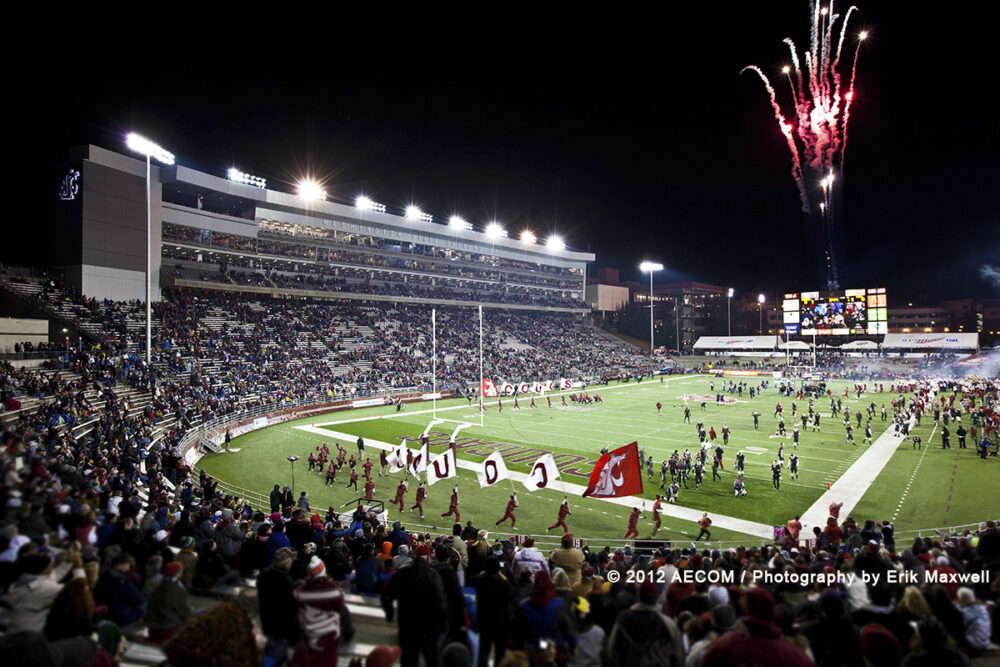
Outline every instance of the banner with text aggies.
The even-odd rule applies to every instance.
[[[597,497],[618,497],[642,494],[642,482],[641,463],[639,458],[637,442],[634,442],[602,455],[596,464],[590,478],[588,486],[582,497],[592,496]]]
[[[559,471],[552,454],[546,454],[539,458],[534,464],[529,475],[523,482],[524,486],[530,491],[535,491],[549,487],[551,483],[559,478]]]
[[[491,486],[496,483],[509,478],[509,472],[503,460],[500,452],[494,452],[483,462],[481,470],[476,471],[481,487]]]
[[[427,485],[430,486],[439,481],[457,476],[457,463],[454,448],[450,447],[433,459],[427,469]]]

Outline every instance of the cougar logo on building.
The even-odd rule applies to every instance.
[[[59,190],[59,199],[65,201],[74,201],[77,195],[79,190],[78,182],[80,175],[80,171],[71,168],[62,181]]]

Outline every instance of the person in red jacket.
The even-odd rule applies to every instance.
[[[395,496],[391,502],[391,504],[399,504],[399,512],[403,512],[404,506],[404,495],[407,489],[405,478],[399,481],[400,482],[396,490]]]
[[[380,465],[379,476],[388,475],[388,452],[385,450],[380,450]]]
[[[369,458],[366,458],[365,462],[362,467],[364,472],[364,477],[368,480],[372,479],[370,473],[373,465]]]
[[[802,527],[799,515],[795,515],[793,520],[790,520],[787,524],[788,531],[791,539],[795,541],[797,547],[797,544]]]
[[[358,474],[355,468],[352,468],[350,474],[350,479],[348,483],[345,487],[346,488],[353,486],[356,493],[358,490],[357,484],[358,478]]]
[[[426,488],[423,482],[421,482],[416,491],[415,504],[409,510],[418,509],[421,518],[424,518],[424,513],[422,504],[426,496]]]
[[[633,537],[639,537],[639,532],[637,526],[638,521],[640,517],[640,511],[638,507],[634,507],[632,512],[629,517],[628,522],[628,527],[623,539],[627,540]]]
[[[568,500],[564,495],[564,499],[561,504],[559,510],[557,520],[555,523],[546,528],[546,533],[554,528],[561,526],[565,533],[570,532],[565,520],[565,517],[572,514],[569,505]]]
[[[459,501],[458,498],[458,491],[457,486],[454,486],[450,501],[449,510],[441,515],[442,518],[452,515],[456,518],[454,519],[455,523],[461,523],[460,514],[458,508]]]
[[[507,504],[503,517],[495,522],[495,526],[498,526],[509,518],[511,521],[511,527],[516,530],[516,516],[514,515],[514,511],[518,506],[516,494],[512,494]]]
[[[373,497],[375,486],[374,482],[369,478],[364,485],[364,497],[370,501]]]
[[[771,594],[765,588],[755,587],[746,590],[744,594],[745,615],[741,617],[746,632],[729,631],[723,634],[709,646],[701,661],[703,667],[743,664],[750,665],[780,665],[794,667],[813,666],[813,662],[801,648],[783,638],[781,629],[775,624],[775,602]]]
[[[835,550],[839,547],[840,543],[843,538],[843,531],[837,523],[837,521],[833,516],[827,518],[827,524],[823,531],[830,541],[831,547]]]
[[[654,521],[655,522],[654,529],[652,535],[655,536],[656,532],[660,529],[661,525],[661,519],[660,517],[662,505],[661,504],[661,496],[656,494],[656,498],[652,510]]]
[[[839,515],[843,502],[838,503],[831,503],[828,508],[829,513],[830,517],[834,518],[835,520],[839,519]]]
[[[341,586],[326,575],[324,563],[314,555],[308,565],[309,578],[293,593],[298,609],[299,626],[301,630],[301,638],[295,648],[291,664],[298,665],[337,665],[342,630],[351,627],[340,618],[346,603]],[[351,636],[344,636],[345,641],[350,641]],[[353,630],[348,630],[349,634],[353,636]]]

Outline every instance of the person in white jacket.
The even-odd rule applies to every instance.
[[[534,545],[534,539],[529,537],[525,540],[523,548],[516,553],[513,560],[515,570],[520,569],[526,569],[531,572],[532,578],[539,570],[549,573],[547,559]]]
[[[10,608],[10,622],[7,629],[9,633],[32,630],[37,632],[44,628],[47,617],[54,601],[65,585],[59,582],[72,570],[72,579],[85,579],[85,574],[78,544],[74,543],[60,556],[58,565],[49,553],[45,552],[24,556],[19,560],[23,573],[9,588],[4,597],[5,604]]]

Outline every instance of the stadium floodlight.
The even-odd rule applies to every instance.
[[[537,241],[535,234],[531,231],[526,229],[521,232],[520,237],[520,241],[525,244],[533,244]]]
[[[731,337],[731,300],[734,295],[734,289],[729,287],[727,295],[727,329],[728,331],[727,335]]]
[[[245,173],[235,167],[231,167],[228,171],[228,178],[232,181],[264,189],[266,188],[266,179]]]
[[[299,196],[309,201],[313,201],[318,200],[325,201],[327,197],[327,193],[323,189],[319,183],[311,179],[302,179],[297,185],[297,191]]]
[[[650,276],[650,292],[649,296],[650,314],[650,355],[652,360],[654,348],[654,305],[653,282],[653,276],[654,272],[663,270],[664,266],[660,263],[648,261],[643,261],[639,267],[641,272],[648,272]]]
[[[546,241],[546,248],[551,252],[559,252],[565,249],[566,245],[562,238],[556,234],[551,234]]]
[[[765,301],[765,296],[762,292],[758,295],[759,313],[759,335],[762,335],[762,308]]]
[[[459,216],[454,214],[449,220],[448,224],[450,228],[457,230],[467,231],[472,229],[472,225]]]
[[[355,207],[362,211],[371,211],[381,213],[386,213],[386,205],[376,202],[364,195],[360,195],[356,198]]]
[[[415,205],[409,205],[405,211],[405,218],[408,220],[429,223],[433,223],[433,216],[429,214],[424,213],[420,208]]]
[[[129,133],[126,138],[126,143],[129,149],[137,153],[144,155],[148,158],[154,158],[158,161],[168,165],[174,164],[175,159],[174,155],[155,143],[135,133]]]
[[[493,241],[507,237],[507,232],[499,223],[494,221],[488,224],[485,229],[485,233],[488,238]]]
[[[126,144],[130,150],[145,156],[146,160],[146,259],[145,294],[146,308],[146,363],[151,366],[151,285],[152,263],[151,204],[151,157],[167,165],[174,165],[174,155],[157,144],[133,132],[126,135]]]

